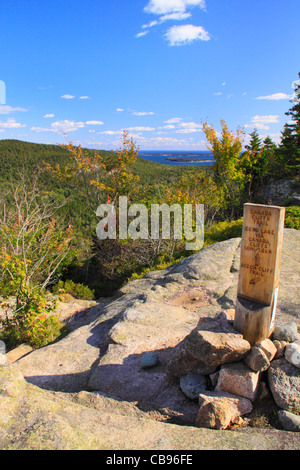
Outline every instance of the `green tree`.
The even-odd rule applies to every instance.
[[[275,164],[276,146],[269,136],[262,143],[257,130],[255,129],[250,135],[251,138],[248,145],[245,146],[245,152],[241,155],[240,164],[247,181],[245,186],[246,192],[250,201],[253,201],[257,192],[263,184],[264,179],[267,175],[270,176],[274,170]]]
[[[245,176],[242,168],[240,164],[240,154],[242,150],[244,133],[239,127],[235,133],[230,131],[224,120],[221,120],[221,133],[220,137],[212,126],[204,122],[203,129],[208,142],[208,149],[212,151],[215,161],[213,168],[214,180],[224,195],[224,206],[230,218],[240,215],[244,189],[246,182]]]
[[[276,174],[278,166],[277,156],[277,152],[278,148],[275,142],[274,142],[268,135],[263,142],[262,152],[265,163],[266,161],[265,176],[268,175],[268,176]]]
[[[251,154],[255,156],[256,155],[260,152],[261,148],[261,140],[258,133],[257,129],[253,129],[255,130],[250,134],[251,138],[249,144],[245,146],[246,150],[247,150],[252,153]]]
[[[7,312],[7,317],[2,323],[1,337],[12,347],[25,342],[37,347],[45,345],[48,341],[53,339],[53,326],[57,333],[59,323],[54,316],[49,315],[53,305],[47,302],[46,289],[53,280],[58,271],[67,260],[72,234],[72,227],[67,228],[60,225],[56,215],[58,208],[54,200],[41,194],[36,184],[22,180],[19,184],[15,183],[10,186],[9,192],[2,194],[0,198],[0,288],[3,298],[10,298],[10,302],[4,301],[2,306]]]
[[[300,80],[295,83],[294,95],[291,101],[293,105],[285,114],[290,118],[290,122],[285,124],[281,137],[281,142],[279,148],[281,159],[282,170],[289,174],[294,173],[296,169],[299,173],[300,163]],[[299,79],[300,79],[300,72],[299,74]]]
[[[121,148],[104,156],[101,155],[97,152],[90,152],[81,148],[81,146],[75,147],[72,143],[62,146],[69,151],[69,158],[66,164],[62,165],[59,162],[54,165],[45,162],[45,170],[49,172],[65,184],[73,184],[76,188],[80,190],[88,205],[91,211],[95,214],[98,205],[106,200],[116,205],[119,195],[128,195],[133,189],[135,185],[139,180],[139,177],[133,173],[132,168],[137,159],[138,153],[138,149],[133,139],[129,137],[128,133],[124,130]]]

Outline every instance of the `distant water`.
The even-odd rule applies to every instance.
[[[185,166],[206,166],[214,164],[214,158],[212,153],[208,151],[175,151],[140,151],[139,156],[144,159],[159,163],[168,165]],[[181,161],[171,161],[166,158],[178,159]],[[190,160],[190,159],[194,160],[193,162],[187,161],[182,161],[181,160]]]

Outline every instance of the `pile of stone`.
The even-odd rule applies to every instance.
[[[231,318],[232,312],[224,312],[213,318],[209,317],[201,318],[197,326],[184,340],[179,346],[168,366],[169,373],[180,381],[180,386],[185,395],[192,400],[198,400],[199,410],[196,421],[196,426],[215,429],[226,429],[233,423],[238,422],[242,416],[249,414],[255,406],[263,375],[267,378],[268,386],[279,409],[278,417],[285,430],[300,431],[300,342],[296,323],[292,322],[275,328],[271,339],[266,339],[252,346],[233,328]]]

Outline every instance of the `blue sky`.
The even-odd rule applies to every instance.
[[[68,141],[91,148],[108,149],[119,147],[122,130],[126,128],[142,149],[199,150],[207,148],[201,122],[207,121],[219,130],[222,118],[233,131],[240,125],[248,135],[256,127],[262,136],[270,135],[277,142],[287,118],[284,113],[290,108],[294,82],[300,71],[300,0],[294,0],[35,0],[0,0],[0,139],[16,139],[41,143],[62,143]]]

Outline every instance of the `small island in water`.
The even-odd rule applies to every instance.
[[[212,161],[211,159],[207,159],[194,157],[185,158],[179,157],[167,157],[164,159],[170,161],[174,162],[193,163],[203,162],[206,163],[212,163]]]

